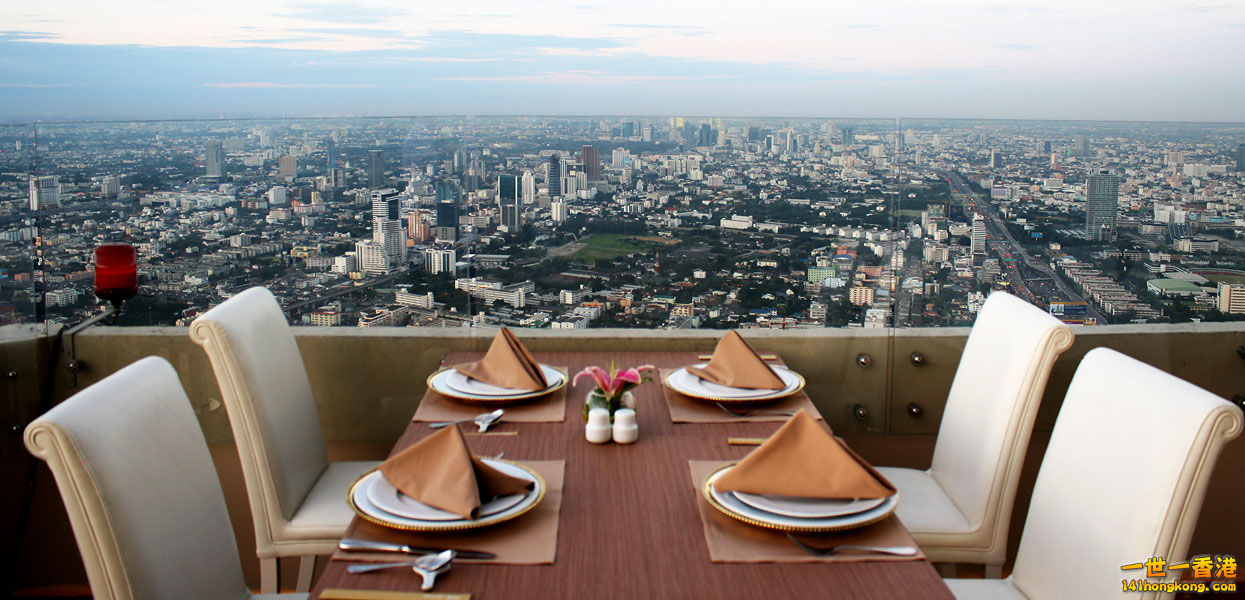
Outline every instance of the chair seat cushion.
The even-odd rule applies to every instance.
[[[1026,600],[1026,596],[1022,593],[1007,579],[1002,580],[996,579],[944,579],[944,583],[949,587],[957,600]]]
[[[878,471],[895,485],[900,495],[900,499],[895,513],[920,544],[920,533],[968,533],[974,529],[942,488],[927,471],[903,468],[887,467],[877,467]]]
[[[344,461],[330,464],[314,485],[287,525],[288,539],[299,540],[340,539],[354,515],[345,498],[349,487],[359,476],[378,465],[379,461]]]

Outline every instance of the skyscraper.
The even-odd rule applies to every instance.
[[[561,160],[559,154],[552,154],[547,165],[547,173],[546,177],[548,192],[551,197],[557,197],[562,195],[561,181],[562,173]]]
[[[531,204],[535,202],[536,188],[534,176],[530,170],[525,170],[521,178],[521,196],[523,204]]]
[[[205,157],[207,177],[222,178],[225,176],[224,160],[222,147],[220,142],[216,141],[212,141],[207,144]]]
[[[508,231],[514,232],[521,226],[522,204],[519,195],[519,184],[518,177],[511,175],[503,175],[498,177],[497,190],[497,199],[501,216],[501,224],[506,227]]]
[[[60,201],[60,185],[58,176],[40,176],[31,178],[29,182],[29,206],[32,211],[58,206]]]
[[[584,166],[584,172],[589,181],[601,181],[600,162],[600,155],[598,150],[592,145],[585,145],[581,147],[580,161]]]
[[[281,177],[286,177],[293,178],[297,176],[297,159],[293,156],[286,155],[279,158],[279,168],[278,175]]]
[[[326,140],[326,176],[332,179],[334,169],[336,168],[335,157],[335,151],[334,142],[332,137],[328,137]]]
[[[987,232],[986,227],[985,220],[981,213],[975,213],[972,220],[970,244],[970,250],[975,262],[978,260],[977,257],[986,253]]]
[[[1237,162],[1236,170],[1239,172],[1245,172],[1245,143],[1243,143],[1238,145],[1236,156],[1236,164]]]
[[[368,151],[368,182],[369,188],[377,188],[382,185],[384,178],[384,171],[382,151],[378,149]]]
[[[396,189],[390,188],[373,190],[371,195],[372,203],[372,216],[373,220],[380,219],[389,219],[396,220],[399,216],[399,194]]]
[[[1114,241],[1118,210],[1119,175],[1107,169],[1100,169],[1088,176],[1086,183],[1086,238],[1092,241]]]
[[[990,167],[996,169],[1002,167],[1002,158],[998,151],[992,149],[990,152],[990,160],[989,158]]]
[[[1077,149],[1077,154],[1084,157],[1090,155],[1090,142],[1088,136],[1084,135],[1079,135],[1076,137]]]
[[[555,225],[565,221],[567,217],[567,205],[565,201],[560,200],[556,200],[550,203],[551,219]]]

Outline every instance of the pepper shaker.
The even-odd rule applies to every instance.
[[[585,426],[585,438],[591,443],[599,444],[610,441],[611,435],[610,415],[608,409],[604,408],[594,408],[589,411],[588,417],[588,421]]]
[[[634,409],[618,409],[614,415],[614,422],[612,430],[613,441],[620,444],[631,444],[638,440],[638,426],[636,420],[636,413]]]

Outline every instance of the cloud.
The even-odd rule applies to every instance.
[[[0,88],[50,88],[71,87],[75,87],[75,84],[41,84],[19,83],[0,83]]]
[[[321,36],[291,36],[280,38],[236,38],[232,41],[242,44],[253,45],[273,45],[290,44],[314,42],[324,41],[328,38]]]
[[[631,75],[606,73],[598,71],[572,70],[573,71],[553,72],[547,71],[535,74],[521,75],[477,76],[455,76],[438,78],[442,81],[498,82],[562,85],[638,84],[645,83],[660,83],[689,80],[693,77],[677,75]]]
[[[51,41],[57,39],[59,35],[47,32],[25,31],[0,31],[0,41]]]
[[[1043,47],[1036,44],[1014,43],[1006,43],[1002,44],[996,45],[997,48],[1021,51],[1032,51],[1041,49]]]
[[[217,83],[207,83],[201,84],[205,87],[228,88],[367,88],[376,87],[375,84],[344,84],[322,83],[287,83],[265,82],[221,82]]]
[[[406,15],[405,11],[400,10],[366,6],[359,4],[337,4],[303,3],[293,7],[291,11],[277,16],[314,21],[319,21],[333,23],[381,23]]]
[[[1216,5],[1186,5],[1182,7],[1186,11],[1198,13],[1214,12],[1229,8],[1229,5],[1223,4],[1218,4]]]

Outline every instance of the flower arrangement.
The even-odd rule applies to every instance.
[[[584,417],[586,422],[590,410],[594,408],[607,408],[612,416],[619,408],[636,408],[633,394],[629,393],[631,389],[643,383],[651,381],[651,377],[645,373],[655,370],[655,366],[647,365],[619,370],[611,358],[608,371],[598,366],[590,366],[575,375],[572,384],[576,385],[581,377],[587,376],[592,378],[597,385],[588,393],[584,407]]]

